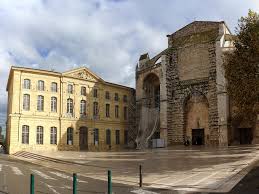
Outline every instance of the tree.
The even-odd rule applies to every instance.
[[[224,64],[225,72],[225,76],[228,82],[227,89],[231,102],[234,108],[234,111],[232,117],[232,121],[238,124],[243,121],[254,122],[257,116],[259,108],[258,109],[259,95],[259,14],[250,10],[249,11],[248,16],[240,18],[236,30],[236,38],[234,39],[234,43],[235,49],[231,52],[227,54],[225,60]]]

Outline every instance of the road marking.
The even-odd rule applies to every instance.
[[[158,194],[158,193],[144,190],[143,189],[139,189],[137,190],[131,191],[132,193],[141,194]]]
[[[53,187],[53,186],[47,184],[42,182],[44,184],[54,193],[56,194],[60,194],[60,193],[56,191]]]
[[[0,171],[2,171],[2,166],[4,165],[0,164]]]
[[[201,179],[200,180],[190,184],[191,185],[197,185],[206,180],[207,180],[212,177],[219,173],[221,171],[216,171],[218,172],[215,172]],[[215,181],[215,180],[214,179],[214,181]]]
[[[14,174],[19,175],[24,175],[19,168],[18,168],[14,166],[10,166],[12,170],[14,173]]]
[[[56,179],[49,176],[37,170],[33,169],[31,169],[31,171],[45,179],[53,180],[57,180]]]
[[[73,179],[73,177],[69,176],[59,172],[48,172],[62,178],[67,179],[72,181]],[[84,183],[88,183],[89,182],[78,179],[78,182]]]

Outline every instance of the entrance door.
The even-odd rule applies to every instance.
[[[251,144],[252,140],[252,129],[250,128],[239,128],[240,136],[240,144]]]
[[[88,129],[86,127],[82,127],[78,130],[80,130],[79,141],[80,150],[87,150],[88,148],[88,140],[87,142],[88,138]]]
[[[204,145],[204,129],[192,129],[192,145]]]

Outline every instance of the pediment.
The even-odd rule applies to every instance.
[[[79,79],[83,79],[89,81],[97,82],[100,81],[104,81],[101,78],[92,72],[87,68],[86,67],[83,67],[76,69],[65,72],[62,75],[64,76],[71,77]]]

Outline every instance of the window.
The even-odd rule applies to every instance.
[[[86,101],[85,100],[81,100],[80,105],[80,115],[86,115]]]
[[[93,97],[97,98],[98,96],[98,90],[96,89],[94,89],[93,93]]]
[[[106,104],[106,117],[110,117],[110,104]]]
[[[44,91],[45,87],[44,89],[44,81],[40,80],[38,82],[38,90],[40,91]]]
[[[119,106],[117,104],[115,107],[115,118],[119,118]]]
[[[68,84],[68,92],[69,94],[73,94],[73,85],[72,84]]]
[[[96,116],[98,115],[98,102],[94,102],[93,105],[93,115]]]
[[[67,129],[67,145],[73,145],[73,127],[72,129],[71,127]]]
[[[127,96],[128,95],[124,95],[123,97],[123,101],[126,102],[128,101]]]
[[[115,101],[119,101],[119,97],[118,93],[115,93],[114,99]]]
[[[38,97],[37,104],[37,110],[40,111],[44,111],[44,96],[39,95]]]
[[[57,92],[57,83],[53,82],[51,84],[51,92]]]
[[[43,144],[43,127],[42,126],[38,126],[37,129],[36,143],[39,144]]]
[[[109,100],[110,98],[110,94],[107,90],[105,94],[105,99]]]
[[[94,130],[94,144],[97,145],[98,145],[99,139],[99,131],[96,127]]]
[[[111,131],[112,130],[108,129],[106,131],[106,143],[107,145],[111,145]]]
[[[22,144],[29,144],[29,126],[25,125],[23,125],[22,128]]]
[[[55,127],[51,127],[50,132],[50,144],[55,144],[56,146],[57,142],[57,128]]]
[[[127,120],[128,118],[128,108],[126,107],[124,107],[124,120]]]
[[[124,144],[127,145],[128,143],[128,130],[125,130],[124,133]]]
[[[67,113],[73,114],[73,101],[70,97],[68,100],[67,98]]]
[[[23,97],[23,110],[29,111],[30,109],[30,95],[28,94],[24,94]]]
[[[28,79],[24,79],[23,88],[26,89],[30,89],[31,85],[31,81]]]
[[[82,85],[81,90],[81,95],[86,96],[86,87],[83,87]]]
[[[116,145],[119,145],[120,143],[120,130],[116,130],[115,132],[116,132],[115,136],[116,134]]]
[[[55,97],[51,97],[51,112],[57,112],[57,98]]]

